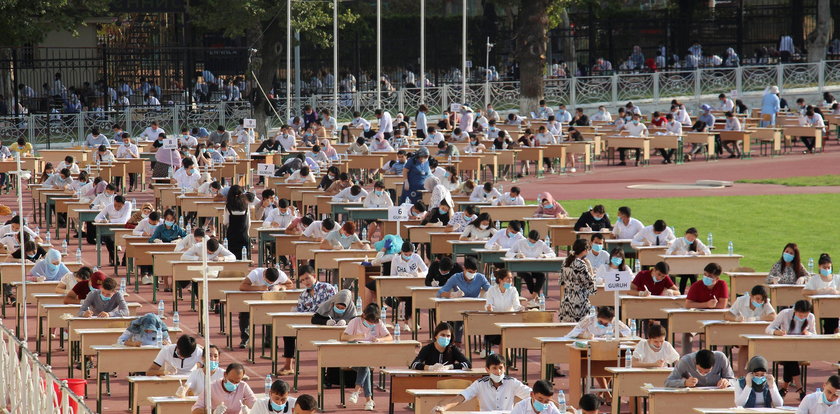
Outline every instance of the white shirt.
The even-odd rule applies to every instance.
[[[397,276],[406,274],[418,276],[425,276],[428,271],[428,267],[423,260],[418,254],[414,253],[411,256],[408,260],[403,259],[402,254],[401,253],[394,255],[394,256],[391,262],[391,276]]]
[[[383,189],[381,195],[377,195],[376,189],[372,192],[368,193],[364,200],[363,207],[368,208],[380,208],[389,207],[393,206],[393,202],[388,191]]]
[[[822,280],[822,278],[818,273],[809,277],[805,285],[804,289],[811,290],[817,290],[825,288],[829,288],[840,289],[840,279],[836,276],[832,275],[832,279],[827,282]]]
[[[269,224],[276,223],[278,227],[284,229],[289,226],[293,219],[297,217],[296,213],[292,207],[287,207],[285,214],[278,208],[273,209],[268,212],[265,218],[263,225],[267,227]]]
[[[834,404],[829,406],[823,402],[823,391],[817,393],[815,392],[810,394],[803,398],[798,407],[796,414],[835,414],[840,413],[840,400],[836,400]]]
[[[252,286],[264,286],[268,287],[277,285],[281,285],[289,281],[288,275],[281,270],[278,269],[279,273],[278,279],[274,282],[270,284],[266,283],[264,275],[266,268],[263,267],[259,267],[254,269],[248,273],[247,277],[250,281]]]
[[[184,188],[190,190],[195,189],[199,186],[200,174],[194,172],[188,175],[184,167],[177,170],[173,175],[173,177],[181,188]],[[191,169],[197,169],[194,165]]]
[[[668,255],[689,255],[689,245],[684,237],[680,237],[675,239],[671,244],[666,253]],[[711,254],[710,249],[698,238],[693,242],[697,244],[696,249],[696,254],[703,255],[707,255]]]
[[[210,253],[209,251],[207,257],[208,261],[222,261],[227,262],[236,260],[236,257],[226,248],[220,242],[220,244],[216,252]],[[190,261],[201,260],[202,256],[202,249],[206,249],[204,242],[198,244],[194,244],[193,247],[185,251],[181,256],[181,260],[186,261]]]
[[[198,144],[197,138],[188,134],[186,135],[180,135],[178,138],[178,145],[181,146],[186,146],[190,148],[195,148]]]
[[[794,329],[792,330],[793,334],[799,334],[802,330],[803,322],[794,319],[795,313],[793,308],[788,308],[779,312],[773,322],[768,325],[765,331],[768,334],[772,334],[776,330],[780,330],[788,334],[791,321],[794,321]],[[806,319],[807,323],[807,331],[813,335],[816,334],[816,329],[815,316],[810,312]]]
[[[159,367],[164,367],[167,362],[177,370],[177,375],[188,375],[196,368],[196,364],[203,362],[203,349],[201,346],[197,346],[193,354],[183,359],[179,358],[175,356],[176,348],[177,344],[170,344],[162,347],[154,361]]]
[[[671,121],[664,124],[665,128],[667,134],[676,135],[682,135],[682,124],[676,121]]]
[[[97,195],[92,202],[93,208],[96,209],[101,209],[107,206],[112,204],[115,196],[115,194],[110,195],[103,191],[103,192]]]
[[[477,202],[490,202],[495,199],[503,197],[502,195],[497,189],[493,188],[490,193],[485,193],[483,186],[479,186],[474,189],[470,196],[470,201]]]
[[[512,197],[510,192],[506,192],[504,196],[499,198],[499,205],[525,205],[524,198],[520,195]]]
[[[78,174],[80,173],[80,169],[78,164],[74,162],[74,163],[70,164],[66,164],[65,161],[61,161],[58,165],[55,171],[60,172],[62,169],[67,168],[69,169],[71,174]]]
[[[610,258],[610,253],[603,249],[596,255],[594,251],[592,250],[587,254],[585,258],[589,261],[593,269],[597,269],[604,265],[608,265]]]
[[[498,388],[494,387],[489,376],[484,377],[475,381],[467,388],[460,393],[464,400],[468,401],[474,398],[478,398],[479,406],[481,411],[508,411],[513,409],[515,396],[522,400],[530,399],[531,388],[525,385],[519,380],[509,376],[505,375],[501,383]]]
[[[445,140],[444,135],[440,132],[436,131],[435,133],[431,134],[427,133],[427,137],[419,144],[423,146],[434,145],[436,146],[439,143]]]
[[[629,136],[636,137],[642,137],[647,136],[648,131],[644,123],[640,122],[636,124],[631,121],[625,124],[623,129],[629,132]]]
[[[496,229],[493,227],[488,225],[487,228],[482,230],[481,228],[471,225],[465,225],[460,237],[465,238],[469,240],[488,240],[496,233]],[[450,225],[452,224],[452,220],[450,220]]]
[[[0,226],[0,237],[6,236],[10,234],[14,234],[17,241],[19,238],[19,232],[15,232],[12,228],[12,224]],[[29,234],[32,240],[39,236],[32,230],[26,226],[23,227],[25,233]]]
[[[737,118],[737,117],[732,116],[734,117],[726,118],[724,129],[724,130],[729,131],[740,131],[742,130],[740,122]],[[710,126],[708,127],[712,127],[714,126]]]
[[[513,312],[521,309],[518,292],[514,287],[508,288],[503,294],[497,284],[493,284],[488,290],[485,295],[486,303],[492,306],[492,312]]]
[[[351,126],[356,127],[362,127],[363,131],[367,132],[370,130],[370,126],[371,126],[370,122],[363,118],[359,117],[360,118],[354,118],[351,122]]]
[[[368,193],[364,188],[360,189],[360,192],[356,195],[351,194],[352,187],[347,187],[334,196],[333,195],[332,202],[359,202],[363,198],[368,197]]]
[[[128,220],[132,212],[132,206],[131,202],[125,202],[121,209],[117,211],[113,202],[107,206],[95,216],[95,221],[99,222],[105,219],[108,223],[119,224],[125,224]]]
[[[316,180],[313,172],[310,167],[310,172],[306,177],[300,175],[300,169],[296,170],[288,177],[285,180],[286,183],[305,183],[307,182],[312,183],[316,182]]]
[[[280,144],[284,151],[288,152],[292,152],[295,148],[295,144],[296,144],[294,135],[289,134],[278,134],[275,138]]]
[[[546,132],[544,133],[537,133],[535,136],[535,140],[538,145],[541,145],[556,144],[556,139],[550,132]]]
[[[148,218],[143,218],[132,231],[132,235],[143,236],[151,236],[155,230],[160,224],[151,224]]]
[[[531,398],[526,398],[528,399],[524,399],[515,405],[509,414],[568,414],[565,412],[560,412],[558,408],[553,401],[550,401],[545,409],[539,413],[536,412],[533,407]]]
[[[313,238],[323,239],[330,231],[324,231],[322,227],[322,221],[318,221],[314,221],[303,231],[303,236]]]
[[[595,121],[599,121],[612,122],[612,118],[610,113],[608,111],[604,111],[603,113],[599,111],[594,114],[590,116],[590,120]]]
[[[270,401],[270,397],[266,397],[257,400],[254,404],[250,411],[250,414],[273,414],[277,412],[269,410]],[[288,397],[285,410],[282,412],[285,414],[290,414],[294,412],[294,407],[296,403],[296,397]]]
[[[427,133],[427,120],[425,112],[418,112],[418,113],[415,120],[416,124],[416,129],[422,131],[424,132],[422,133]]]
[[[659,351],[654,350],[648,343],[647,339],[641,339],[638,343],[633,351],[633,357],[636,361],[647,364],[655,363],[661,360],[668,364],[672,364],[680,359],[680,355],[668,341],[665,341]]]
[[[530,241],[525,237],[513,244],[506,253],[505,256],[511,258],[521,253],[524,257],[528,258],[551,257],[556,257],[555,252],[541,240],[539,240],[532,245]]]
[[[193,395],[202,396],[204,395],[204,391],[205,375],[203,370],[199,369],[196,369],[190,372],[185,385],[190,391],[191,389]],[[225,369],[225,368],[221,366],[211,373],[211,382],[217,381],[223,378]]]
[[[393,123],[391,114],[387,111],[383,111],[379,119],[378,126],[378,131],[376,132],[383,133],[393,133]]]
[[[138,147],[134,144],[130,143],[127,145],[123,144],[119,145],[117,149],[116,156],[118,158],[139,158],[139,152]]]
[[[767,301],[760,307],[756,307],[755,309],[751,309],[750,305],[751,301],[751,297],[747,291],[747,294],[738,297],[732,304],[729,310],[732,315],[737,317],[740,316],[746,319],[751,318],[755,320],[761,320],[766,316],[773,313],[773,308],[768,297]]]
[[[633,239],[636,235],[638,233],[644,229],[644,225],[640,221],[636,219],[631,217],[626,225],[622,219],[618,219],[614,225],[613,230],[613,235],[618,239]]]
[[[525,238],[523,237],[520,231],[512,236],[508,235],[508,229],[501,229],[496,232],[485,244],[484,249],[491,249],[494,244],[498,244],[503,249],[509,249],[513,247],[515,243]]]
[[[138,136],[143,138],[147,141],[152,141],[156,140],[161,133],[165,134],[165,130],[159,127],[156,129],[151,128],[153,127],[148,127]]]
[[[577,338],[583,333],[587,333],[597,338],[603,338],[614,334],[614,328],[612,324],[618,323],[619,331],[619,335],[622,337],[629,337],[631,334],[629,327],[622,322],[614,318],[612,323],[606,327],[599,324],[597,316],[593,315],[590,315],[581,320],[566,336],[568,338]]]
[[[654,233],[653,224],[645,227],[635,235],[630,245],[638,246],[642,246],[646,245],[653,246],[657,245],[656,241],[658,236],[659,240],[658,246],[668,246],[675,240],[675,236],[669,227],[667,227],[658,235]]]
[[[720,104],[718,107],[719,110],[724,112],[733,110],[735,106],[735,104],[733,100],[729,98],[725,98]]]

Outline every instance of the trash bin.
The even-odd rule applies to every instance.
[[[61,381],[66,382],[69,389],[79,397],[84,398],[86,393],[86,389],[87,381],[83,379],[71,378],[67,378],[65,379],[61,379]],[[60,386],[57,383],[53,385],[58,398],[58,402],[60,406],[60,404],[63,397]],[[77,403],[73,400],[69,398],[69,404],[74,414],[78,412],[78,407]]]

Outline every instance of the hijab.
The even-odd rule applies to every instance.
[[[176,150],[172,149],[168,150],[161,148],[155,153],[155,158],[157,162],[161,162],[170,166],[174,169],[181,167],[181,160],[180,153]]]
[[[746,367],[746,372],[751,373],[758,371],[762,371],[767,372],[768,361],[764,357],[756,356],[751,358]],[[751,384],[744,384],[746,385],[750,385],[755,392],[763,392],[766,386],[767,386],[766,382],[760,385],[756,384],[757,383],[751,381]]]
[[[133,320],[127,328],[128,331],[136,335],[143,334],[146,330],[168,332],[168,328],[156,314],[152,313],[148,313],[140,317]]]
[[[353,295],[349,290],[345,289],[338,292],[337,294],[320,304],[316,312],[319,315],[330,318],[330,319],[335,321],[342,320],[348,322],[357,316],[357,311],[353,299]],[[345,311],[342,315],[335,312],[335,304],[341,304],[345,305]]]
[[[556,202],[552,195],[548,192],[545,192],[538,194],[537,199],[538,205],[538,209],[537,214],[557,214],[558,211]],[[547,200],[554,208],[550,210],[545,210],[543,206],[543,199]]]
[[[60,280],[62,276],[70,272],[68,268],[61,262],[61,253],[55,249],[50,249],[42,260],[43,262],[43,274],[48,281],[56,281]],[[51,263],[56,260],[59,260],[59,265],[54,265]]]

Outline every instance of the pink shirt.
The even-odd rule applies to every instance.
[[[344,332],[346,335],[365,335],[366,339],[371,339],[371,328],[364,325],[362,317],[356,317],[349,322]],[[380,320],[374,327],[374,333],[376,338],[381,338],[390,335],[390,334],[381,318]]]
[[[227,392],[223,387],[224,378],[211,384],[211,408],[214,409],[223,403],[227,409],[224,414],[239,414],[243,404],[249,408],[253,407],[256,401],[255,395],[247,383],[241,381],[237,386],[234,392]],[[205,408],[205,399],[203,393],[192,407],[192,410]]]

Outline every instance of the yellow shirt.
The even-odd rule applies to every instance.
[[[21,146],[16,143],[13,144],[9,146],[9,150],[12,152],[19,152],[23,156],[27,154],[31,154],[33,150],[32,144],[28,142]]]

